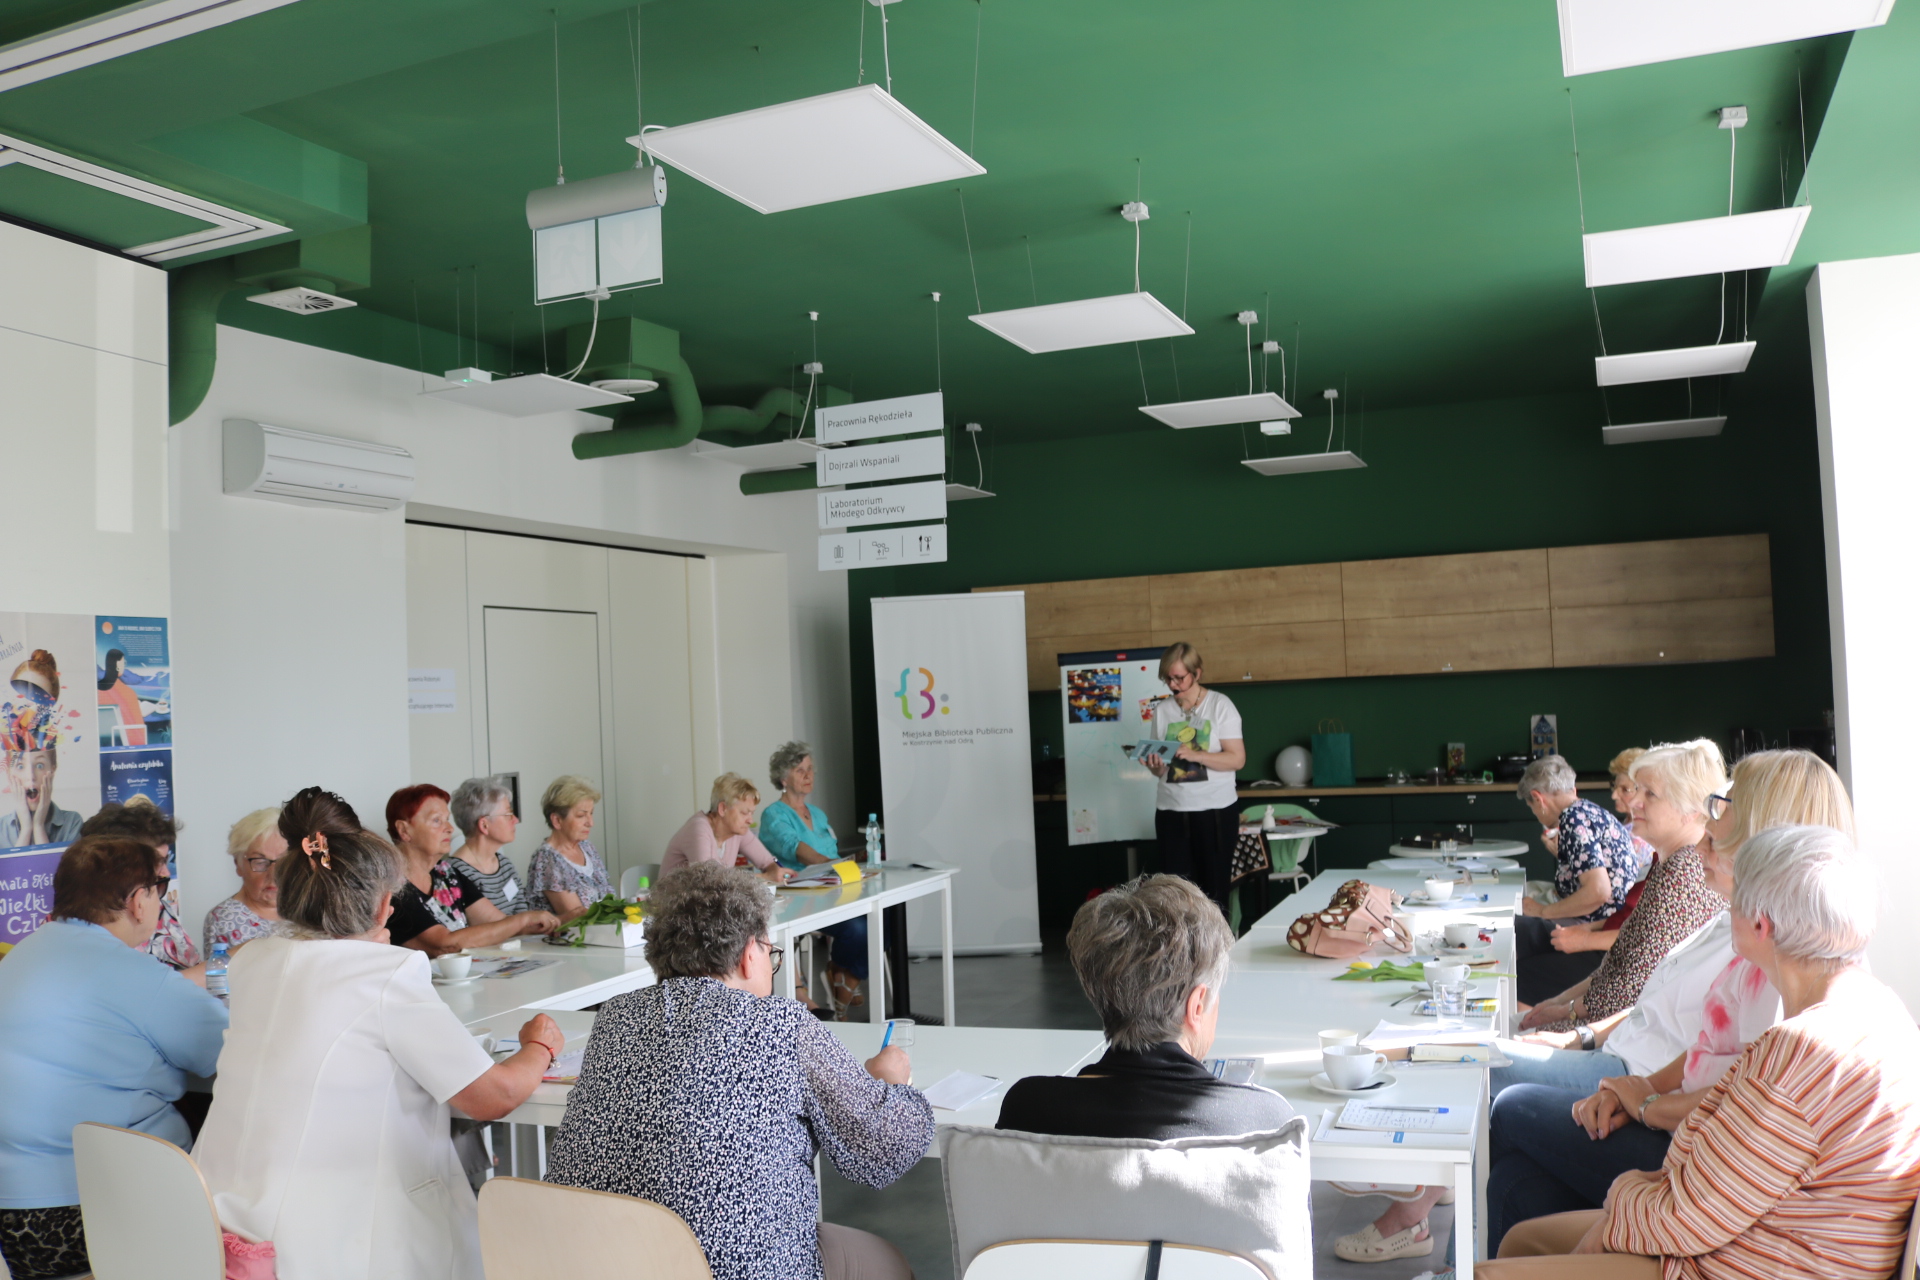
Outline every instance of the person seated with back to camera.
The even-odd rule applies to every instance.
[[[1201,1061],[1212,1047],[1233,936],[1213,901],[1190,880],[1171,874],[1147,875],[1104,892],[1079,908],[1067,938],[1072,964],[1086,994],[1099,1013],[1111,1048],[1076,1076],[1033,1076],[1018,1081],[1007,1090],[996,1128],[1037,1134],[1157,1140],[1263,1132],[1279,1128],[1296,1114],[1280,1095],[1257,1085],[1228,1083],[1215,1077]]]
[[[713,780],[709,811],[694,814],[669,841],[661,865],[662,878],[682,868],[700,863],[713,863],[732,868],[743,855],[769,884],[783,885],[792,875],[750,829],[760,797],[752,782],[730,771]]]

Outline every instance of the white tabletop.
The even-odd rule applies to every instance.
[[[548,1012],[588,1008],[623,992],[651,984],[655,980],[640,948],[624,949],[590,946],[553,946],[536,939],[525,939],[520,950],[478,948],[469,950],[477,965],[497,960],[522,958],[557,962],[507,978],[476,978],[455,984],[435,983],[435,989],[462,1021],[470,1026],[491,1023],[512,1011],[530,1007]]]
[[[956,874],[953,868],[930,869],[909,864],[885,864],[858,883],[822,888],[782,888],[778,892],[771,930],[776,937],[804,933],[866,913],[874,906],[891,906],[938,890]]]
[[[916,1043],[907,1051],[913,1067],[912,1084],[927,1089],[958,1069],[1001,1079],[1002,1088],[981,1102],[961,1111],[935,1110],[937,1124],[994,1125],[1006,1086],[1027,1075],[1069,1074],[1101,1053],[1105,1040],[1100,1032],[995,1028],[926,1026],[916,1028]],[[507,1123],[557,1126],[562,1122],[571,1085],[542,1083],[526,1103],[505,1118]],[[494,1020],[490,1025],[495,1034],[516,1035],[520,1026],[537,1012],[548,1012],[567,1035],[567,1049],[580,1048],[591,1032],[593,1013],[519,1009]],[[885,1027],[866,1023],[828,1023],[826,1027],[862,1061],[877,1052]]]
[[[1529,847],[1525,842],[1505,839],[1482,838],[1458,841],[1454,849],[1439,849],[1397,844],[1389,846],[1389,855],[1422,858],[1436,858],[1444,860],[1483,857],[1518,857],[1525,854]]]

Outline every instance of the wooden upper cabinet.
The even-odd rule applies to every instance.
[[[1338,621],[1342,616],[1341,565],[1330,563],[1153,576],[1149,579],[1150,621],[1155,634],[1202,628],[1250,627]]]
[[[1446,616],[1548,609],[1548,551],[1526,550],[1352,562],[1342,564],[1344,615],[1347,620]]]
[[[1346,675],[1361,676],[1525,669],[1554,666],[1553,634],[1549,610],[1544,609],[1350,620],[1346,622]]]
[[[1610,665],[1655,665],[1667,663],[1722,661],[1773,656],[1775,651],[1771,597],[1743,598],[1670,601],[1652,603],[1556,608],[1552,611],[1554,666],[1563,667]]]
[[[1269,681],[1336,677],[1348,675],[1343,624],[1337,620],[1230,627],[1203,626],[1153,632],[1151,650],[1155,657],[1168,644],[1183,640],[1195,646],[1201,655],[1206,683],[1224,685],[1245,681]]]
[[[981,591],[1024,591],[1026,595],[1026,624],[1029,635],[1091,635],[1133,633],[1143,639],[1150,628],[1148,601],[1148,577],[1134,577],[1097,579],[975,589]]]
[[[1557,548],[1548,551],[1553,606],[1557,608],[1610,605],[1636,605],[1658,602],[1771,597],[1770,548],[1768,534],[1745,535]]]

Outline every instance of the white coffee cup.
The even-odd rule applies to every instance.
[[[1479,944],[1482,927],[1478,922],[1452,922],[1444,925],[1442,930],[1445,941],[1451,946],[1472,946]]]
[[[1338,1046],[1351,1046],[1357,1044],[1360,1032],[1354,1030],[1338,1029],[1329,1029],[1318,1032],[1319,1043],[1323,1052]]]
[[[1344,1089],[1359,1089],[1371,1083],[1386,1066],[1386,1057],[1374,1051],[1357,1045],[1341,1045],[1322,1050],[1323,1068],[1328,1078],[1336,1087]]]
[[[1427,900],[1434,902],[1442,902],[1452,898],[1456,888],[1456,882],[1450,879],[1428,879],[1423,882]]]
[[[1431,990],[1440,985],[1450,985],[1466,980],[1469,970],[1467,965],[1459,961],[1442,961],[1423,962],[1423,974],[1427,981]]]
[[[472,957],[463,953],[454,953],[437,958],[432,963],[437,974],[445,980],[458,980],[467,977],[472,967]]]

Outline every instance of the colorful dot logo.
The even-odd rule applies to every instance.
[[[936,701],[933,691],[936,683],[934,674],[929,668],[902,668],[898,687],[894,695],[899,699],[903,717],[910,720],[931,718],[937,708],[942,715],[949,714],[948,696],[942,692]],[[923,685],[917,689],[910,688],[915,673],[924,680]],[[924,704],[924,710],[917,710],[915,704],[916,700]]]

